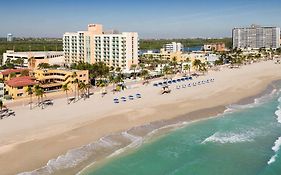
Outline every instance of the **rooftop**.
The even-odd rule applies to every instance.
[[[28,70],[29,72],[29,69],[7,69],[2,71],[1,70],[0,74],[4,75],[8,75],[12,73],[19,73],[25,70]]]
[[[28,76],[25,76],[21,77],[17,77],[10,80],[6,81],[6,84],[11,87],[21,87],[26,86],[33,85],[37,84],[33,78]]]
[[[61,51],[41,51],[25,52],[15,52],[12,50],[8,50],[6,53],[6,54],[11,55],[22,57],[46,57],[52,55],[63,55],[63,52]]]

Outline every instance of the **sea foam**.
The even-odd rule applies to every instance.
[[[264,95],[258,98],[254,99],[254,102],[253,103],[245,104],[239,105],[241,104],[234,104],[227,106],[226,105],[226,109],[224,113],[231,113],[241,110],[246,109],[253,108],[262,104],[268,101],[278,94],[280,92],[276,90],[278,89],[273,89],[271,93],[267,94]]]
[[[278,156],[278,151],[280,150],[281,144],[281,137],[279,137],[275,142],[274,147],[273,145],[272,149],[275,153],[275,155],[271,157],[271,158],[268,162],[268,164],[270,164],[274,163],[276,159]]]
[[[225,133],[217,132],[204,140],[202,143],[203,144],[205,144],[209,142],[225,144],[228,143],[233,143],[246,142],[250,142],[255,140],[253,139],[255,135],[254,132],[250,131],[248,131],[244,133],[235,133],[229,132],[231,133]]]

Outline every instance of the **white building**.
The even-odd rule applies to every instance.
[[[55,51],[37,52],[15,52],[12,50],[7,50],[6,53],[3,54],[3,58],[2,65],[6,63],[7,60],[11,60],[10,61],[14,60],[23,59],[23,67],[28,67],[28,64],[29,58],[33,58],[36,60],[37,64],[44,62],[44,63],[48,63],[51,65],[57,64],[58,65],[63,65],[64,63],[64,59],[63,52],[61,51]],[[19,65],[17,66],[22,66],[20,65]]]
[[[212,65],[216,64],[215,63],[215,61],[219,60],[220,57],[218,56],[220,55],[214,54],[209,53],[205,55],[205,60]]]
[[[265,48],[279,48],[280,46],[280,28],[274,27],[264,27],[253,25],[251,27],[245,28],[234,28],[232,32],[233,46],[233,48],[238,48],[245,49],[250,48],[254,49]]]
[[[13,40],[13,36],[10,32],[8,35],[7,33],[7,40],[8,42],[12,42]]]
[[[165,44],[164,47],[165,51],[170,52],[168,53],[182,52],[184,48],[184,46],[180,43],[173,42],[169,44]]]
[[[83,62],[91,63],[92,64],[98,62],[103,62],[107,64],[107,66],[119,67],[123,69],[123,71],[129,71],[132,64],[138,64],[138,56],[139,46],[138,33],[132,32],[127,32],[119,33],[115,31],[109,32],[103,32],[103,26],[99,24],[89,24],[88,27],[88,31],[83,31],[75,33],[65,33],[63,37],[63,46],[66,64],[70,65],[74,63]]]

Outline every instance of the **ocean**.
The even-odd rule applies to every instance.
[[[125,148],[130,150],[124,152],[121,148],[112,155],[108,157],[106,161],[96,162],[86,167],[78,174],[85,175],[239,175],[281,175],[281,169],[281,90],[280,92],[281,83],[275,85],[274,89],[261,97],[257,98],[252,102],[248,104],[239,104],[228,106],[225,112],[213,118],[196,122],[190,123],[183,122],[179,124],[173,124],[169,130],[162,133],[150,132],[151,136],[142,141],[139,136],[137,136],[127,133],[127,137],[136,142]],[[166,129],[170,128],[167,125]]]

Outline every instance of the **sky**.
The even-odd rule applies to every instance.
[[[204,38],[213,38],[230,37],[232,28],[237,27],[245,27],[255,23],[264,26],[276,26],[281,27],[281,0],[212,0],[214,1],[206,0],[0,0],[0,36],[5,37],[8,33],[12,33],[16,37],[62,37],[63,33],[87,30],[87,25],[93,23],[103,24],[105,29],[114,29],[125,32],[138,32],[141,38],[195,38],[199,37]]]

